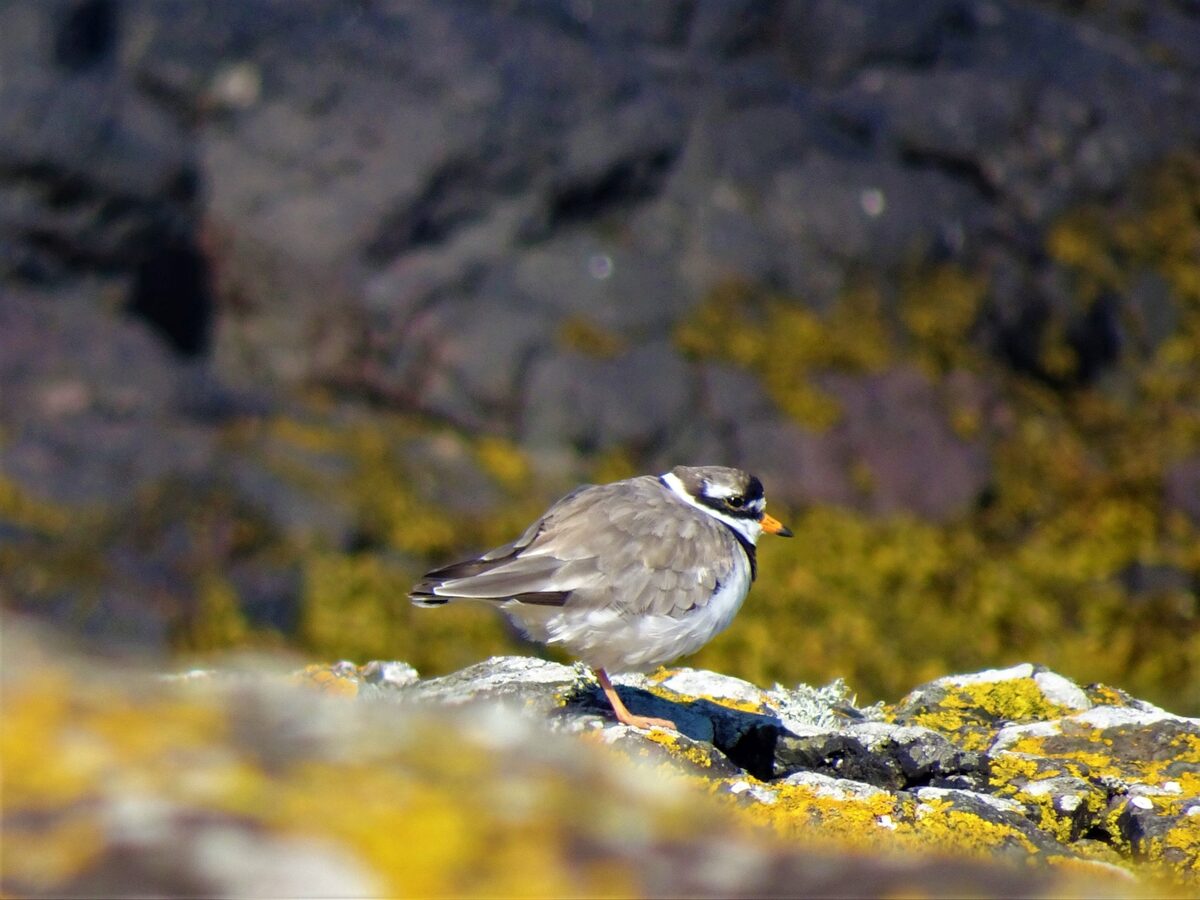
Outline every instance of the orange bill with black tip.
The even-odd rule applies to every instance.
[[[767,533],[774,534],[783,537],[793,537],[793,532],[778,520],[768,514],[764,514],[760,523],[763,531]]]

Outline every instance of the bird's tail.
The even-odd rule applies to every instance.
[[[410,592],[409,598],[413,605],[420,607],[433,607],[447,604],[450,598],[437,595],[434,591],[439,582],[431,580],[424,580],[413,587]]]

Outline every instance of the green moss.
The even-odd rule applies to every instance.
[[[800,304],[738,284],[727,284],[717,289],[689,320],[680,325],[675,334],[676,345],[690,357],[725,360],[757,372],[780,408],[814,430],[824,430],[838,421],[839,411],[836,401],[813,381],[813,376],[824,371],[872,371],[880,368],[890,359],[889,340],[880,315],[880,295],[866,288],[849,291],[829,315],[822,317]]]
[[[532,470],[526,455],[514,444],[507,440],[492,436],[485,436],[478,439],[474,448],[476,458],[483,470],[510,492],[526,491],[529,487],[532,479]]]
[[[70,510],[58,504],[36,498],[7,478],[0,477],[0,520],[50,536],[62,535],[70,525],[72,516]]]
[[[241,607],[236,589],[227,579],[215,573],[208,573],[198,579],[196,610],[188,619],[187,625],[176,635],[176,647],[181,650],[202,653],[242,646],[249,642],[251,630]]]
[[[302,576],[300,642],[318,657],[356,660],[405,659],[427,675],[450,671],[493,654],[518,652],[522,649],[500,615],[483,604],[457,604],[433,610],[414,609],[408,601],[408,589],[434,563],[513,539],[542,510],[545,498],[532,491],[532,470],[524,454],[512,443],[492,436],[471,440],[409,417],[351,415],[347,422],[319,416],[303,421],[282,418],[269,424],[271,441],[316,455],[336,465],[276,469],[306,489],[340,504],[350,512],[362,546],[352,551],[315,545],[297,549]],[[446,441],[446,452],[460,453],[490,477],[503,500],[493,512],[455,512],[429,498],[438,494],[437,487],[421,483],[430,477],[409,459],[407,448],[418,440]]]
[[[565,320],[560,328],[558,336],[559,344],[567,349],[573,350],[585,356],[598,359],[608,359],[619,355],[627,346],[627,340],[620,335],[581,316],[572,316]]]
[[[951,265],[941,265],[928,270],[918,269],[911,271],[902,279],[899,300],[900,317],[912,345],[911,352],[918,364],[929,374],[936,375],[958,368],[973,367],[976,363],[976,354],[972,351],[969,337],[985,298],[986,286],[984,279]]]
[[[628,478],[641,474],[634,454],[625,448],[618,446],[597,454],[591,462],[589,482],[601,484]]]

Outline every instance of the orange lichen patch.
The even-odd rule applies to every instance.
[[[1047,766],[1042,759],[1011,752],[1002,752],[990,757],[989,780],[998,796],[1015,800],[1031,810],[1036,810],[1036,825],[1064,845],[1071,842],[1080,830],[1078,823],[1082,820],[1099,823],[1107,807],[1107,794],[1099,788],[1084,789],[1073,795],[1074,806],[1069,809],[1057,808],[1053,792],[1030,789],[1030,785],[1066,774],[1082,779],[1086,778],[1087,766],[1068,763],[1061,766]],[[1085,780],[1082,784],[1092,784]]]
[[[1178,864],[1180,855],[1185,861],[1188,869],[1194,876],[1200,875],[1200,815],[1186,815],[1161,837],[1161,842],[1152,848],[1151,858],[1157,861],[1166,861]],[[1170,858],[1175,855],[1175,859]]]
[[[635,750],[636,743],[632,742],[622,747],[625,753],[639,761],[651,764],[665,778],[675,778],[697,772],[705,773],[713,767],[714,758],[725,758],[712,745],[682,737],[677,732],[665,731],[660,728],[653,728],[643,736],[647,746],[641,753]],[[666,753],[667,763],[655,763],[655,755],[648,751],[651,745]],[[691,784],[695,787],[702,787],[704,792],[710,791],[710,786]]]
[[[1128,696],[1119,690],[1108,685],[1097,683],[1086,687],[1085,692],[1094,705],[1099,706],[1126,707],[1130,705]]]
[[[356,696],[359,691],[361,680],[357,669],[347,664],[312,664],[293,674],[291,680],[297,684],[315,689],[323,693],[344,696]]]
[[[1185,811],[1200,802],[1200,734],[1177,720],[1164,718],[1122,722],[1118,718],[1108,727],[1098,727],[1113,706],[1061,720],[1052,733],[1033,732],[1005,742],[1005,750],[992,755],[989,779],[998,795],[1009,797],[1038,812],[1038,826],[1064,843],[1095,827],[1107,833],[1121,852],[1167,865],[1177,873],[1200,865],[1187,840],[1175,836],[1174,852],[1167,852],[1166,836],[1198,829]],[[1136,841],[1137,847],[1131,846],[1123,820],[1132,803],[1144,804],[1143,812],[1165,823]],[[1057,809],[1051,791],[1040,789],[1042,782],[1061,775],[1077,778],[1080,790],[1071,793],[1072,807]],[[1130,796],[1122,803],[1110,803],[1105,784],[1130,785]],[[1084,718],[1100,716],[1096,722]]]
[[[669,732],[659,729],[652,729],[645,736],[648,741],[663,748],[673,757],[683,762],[702,769],[708,769],[712,767],[712,759],[709,753],[704,752],[695,742],[687,741],[681,741],[677,733]]]

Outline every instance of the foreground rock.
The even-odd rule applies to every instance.
[[[3,892],[18,895],[511,895],[961,895],[1126,895],[1139,891],[1130,862],[1155,860],[1151,874],[1195,885],[1200,725],[1104,690],[1084,692],[1030,667],[936,682],[891,708],[854,709],[842,687],[768,691],[713,673],[681,669],[619,682],[634,711],[675,717],[682,733],[642,732],[615,724],[583,670],[524,658],[496,658],[448,677],[424,680],[402,663],[314,666],[292,674],[260,664],[167,677],[112,668],[30,639],[6,626],[3,677]],[[996,729],[990,741],[964,740],[948,720]],[[1027,704],[1019,715],[1002,706],[1014,697]]]

